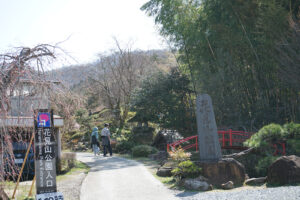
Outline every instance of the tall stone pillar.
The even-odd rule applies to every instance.
[[[217,129],[212,103],[210,96],[208,94],[204,94],[202,95],[198,95],[196,101],[196,107],[197,105],[196,112],[197,121],[198,137],[198,142],[200,154],[200,161],[203,162],[208,162],[221,160],[222,156]]]

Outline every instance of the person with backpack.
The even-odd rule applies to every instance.
[[[110,142],[110,137],[109,124],[107,123],[105,123],[104,127],[101,132],[101,136],[103,148],[103,153],[104,157],[106,157],[107,151],[108,150],[110,154],[111,157],[112,155],[112,150]]]
[[[98,128],[96,127],[94,127],[91,135],[91,147],[93,150],[95,156],[100,153],[100,145],[98,140],[99,138]]]

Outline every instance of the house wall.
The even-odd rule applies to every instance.
[[[36,96],[32,97],[20,96],[13,96],[15,97],[11,97],[10,102],[11,100],[11,109],[8,113],[8,115],[13,116],[31,116],[33,115],[33,111],[37,109],[47,109],[50,107],[50,103],[47,97],[45,96],[39,96],[41,97]]]

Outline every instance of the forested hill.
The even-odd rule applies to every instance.
[[[75,85],[76,85],[85,80],[86,80],[87,76],[88,73],[84,73],[87,72],[88,72],[92,70],[94,65],[92,64],[85,64],[87,65],[82,65],[66,66],[58,69],[52,70],[54,71],[49,72],[52,79],[60,81],[63,85],[68,87],[71,88]]]
[[[100,61],[100,57],[99,60],[88,64],[79,65],[67,66],[57,69],[54,70],[50,72],[49,73],[52,78],[59,81],[65,86],[71,88],[85,81],[93,72],[96,68],[97,63]],[[154,61],[157,65],[157,67],[165,71],[169,69],[170,67],[175,66],[176,66],[176,60],[173,54],[170,52],[166,50],[150,50],[148,51],[133,51],[132,54],[140,55],[145,56]]]

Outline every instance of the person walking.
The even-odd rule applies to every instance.
[[[95,156],[100,153],[100,149],[99,138],[98,128],[96,127],[94,127],[91,135],[91,146],[93,150]]]
[[[103,154],[105,157],[107,153],[107,149],[109,152],[111,157],[112,155],[112,150],[110,142],[110,137],[109,124],[107,123],[105,123],[104,127],[101,132],[101,136],[103,148]]]

